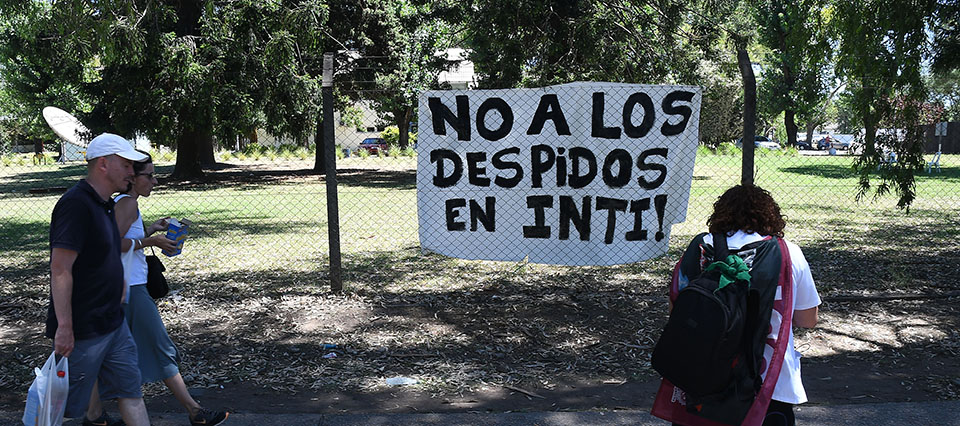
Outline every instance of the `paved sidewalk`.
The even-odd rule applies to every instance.
[[[556,426],[595,425],[653,425],[662,426],[668,423],[651,416],[647,411],[615,411],[607,412],[585,411],[581,412],[482,413],[402,414],[258,414],[249,413],[232,414],[225,425],[234,426],[331,426],[354,425],[389,426],[400,425],[485,426],[529,425]],[[822,406],[800,406],[796,412],[798,425],[835,425],[858,426],[893,425],[931,425],[960,426],[960,400],[932,402],[863,404]],[[155,426],[187,425],[185,416],[180,413],[154,413],[151,422]],[[13,426],[21,424],[19,419],[22,413],[0,412],[0,426]],[[75,420],[64,425],[80,425]]]

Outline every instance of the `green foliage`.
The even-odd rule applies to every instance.
[[[936,6],[932,32],[934,36],[933,51],[933,71],[937,74],[948,74],[952,71],[960,71],[960,2],[954,1],[939,1]]]
[[[878,0],[863,0],[854,3],[838,1],[834,3],[836,26],[839,38],[837,67],[839,75],[847,81],[848,101],[859,125],[865,130],[863,141],[864,148],[854,166],[859,176],[857,199],[862,199],[873,189],[871,183],[885,149],[896,152],[899,157],[895,167],[884,168],[874,194],[879,197],[892,189],[899,196],[898,207],[907,209],[915,197],[914,172],[924,166],[922,136],[919,130],[924,123],[922,119],[923,102],[928,98],[921,76],[924,57],[929,48],[927,22],[933,11],[934,2],[889,3]],[[878,135],[879,128],[895,129],[895,132]]]
[[[782,111],[773,119],[771,124],[773,129],[773,139],[779,143],[784,144],[788,141],[788,134],[784,120],[784,112]]]
[[[391,157],[395,158],[400,156],[401,152],[400,146],[395,144],[392,144],[388,145],[387,153],[386,154]]]
[[[358,148],[356,152],[357,152],[357,156],[361,158],[362,159],[366,159],[370,157],[370,153],[369,150],[362,148]]]
[[[707,64],[702,67],[704,85],[702,107],[700,122],[700,133],[702,141],[712,146],[716,146],[724,141],[738,138],[742,131],[742,105],[743,101],[741,84],[738,77],[730,72],[736,69],[734,65],[728,64],[724,67],[719,67]]]
[[[250,156],[254,156],[261,155],[267,152],[269,148],[266,146],[261,145],[257,143],[249,143],[245,145],[241,150],[245,155]]]
[[[408,146],[408,147],[402,150],[401,155],[407,157],[416,157],[416,151],[412,146]]]
[[[337,144],[335,148],[335,155],[338,160],[345,158],[345,154],[344,150],[341,145]]]
[[[396,143],[404,147],[408,145],[408,129],[416,114],[417,97],[423,90],[440,88],[439,74],[458,62],[459,58],[448,57],[448,48],[454,47],[453,30],[461,24],[436,18],[447,6],[440,2],[411,2],[407,0],[381,0],[379,9],[372,13],[378,22],[377,31],[367,32],[375,41],[364,50],[367,54],[383,57],[372,71],[369,79],[374,81],[378,91],[365,91],[365,95],[372,103],[373,108],[389,122],[395,123],[398,128]]]
[[[297,145],[284,143],[279,145],[275,149],[278,155],[282,156],[291,154],[299,148]]]
[[[940,119],[944,121],[960,121],[960,68],[952,70],[933,74],[925,78],[925,84],[929,89],[929,98],[930,102],[944,107],[944,111],[943,115]]]
[[[519,2],[503,0],[480,0],[460,3],[465,21],[465,40],[482,88],[533,87],[576,81],[616,81],[646,83],[658,83],[672,81],[691,81],[700,56],[685,45],[678,28],[690,28],[692,34],[700,35],[707,25],[686,25],[683,21],[687,16],[684,2],[635,2],[626,0],[563,2],[540,0]],[[710,44],[711,37],[692,37],[699,43]]]
[[[298,147],[293,153],[293,155],[297,158],[301,160],[305,160],[309,159],[311,154],[309,150],[303,147]],[[341,156],[342,154],[342,150],[337,149]]]
[[[730,142],[723,142],[717,147],[716,153],[720,155],[733,155],[738,156],[742,155],[742,150],[735,145],[734,143]]]
[[[384,142],[388,144],[388,145],[397,143],[399,139],[399,130],[397,126],[388,126],[380,133],[380,137],[384,139]]]
[[[356,129],[359,131],[363,131],[363,111],[355,105],[350,103],[350,99],[342,99],[341,102],[345,105],[340,108],[340,125]]]
[[[776,116],[783,112],[789,112],[779,117],[790,129],[784,130],[784,142],[792,140],[797,118],[803,118],[807,121],[824,119],[814,117],[820,115],[826,96],[825,83],[830,80],[832,75],[829,63],[832,51],[828,39],[832,15],[826,10],[826,0],[800,0],[788,2],[772,0],[765,0],[754,3],[754,12],[759,28],[759,41],[769,49],[765,56],[768,65],[764,70],[759,86],[760,106],[767,116]]]
[[[67,0],[55,2],[0,0],[0,77],[16,106],[12,114],[0,108],[0,117],[15,117],[28,134],[51,136],[37,113],[45,105],[55,105],[75,114],[95,132],[107,130],[126,135],[143,133],[156,143],[185,149],[214,134],[227,141],[261,127],[276,135],[302,138],[313,130],[319,111],[319,81],[323,35],[336,30],[338,39],[365,38],[345,16],[328,27],[329,5],[322,0],[295,0],[280,2],[209,2],[91,2],[84,0]],[[186,176],[198,172],[195,158],[187,158],[187,164],[178,164],[176,173]],[[187,155],[200,154],[198,149],[186,149]]]
[[[399,128],[396,126],[388,126],[380,133],[380,137],[384,139],[384,142],[388,144],[399,144]],[[416,143],[417,139],[417,133],[408,132],[408,145],[412,145]]]
[[[716,155],[717,153],[714,149],[706,145],[702,144],[699,144],[697,150],[697,154],[695,155],[699,156]]]

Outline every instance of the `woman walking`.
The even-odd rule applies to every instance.
[[[187,411],[192,425],[213,426],[221,423],[229,416],[227,412],[207,410],[199,405],[189,393],[178,368],[179,355],[176,347],[168,335],[155,303],[146,288],[147,274],[146,256],[143,250],[147,246],[171,251],[176,248],[176,243],[162,234],[152,235],[167,229],[168,218],[159,219],[145,229],[143,219],[138,206],[138,197],[148,197],[157,182],[152,158],[148,155],[146,161],[134,163],[134,178],[127,191],[115,197],[116,205],[116,216],[120,233],[124,235],[121,246],[125,280],[129,286],[125,308],[125,316],[138,348],[138,362],[143,383],[162,381]]]

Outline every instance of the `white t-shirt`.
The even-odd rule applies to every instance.
[[[788,339],[788,343],[779,377],[772,396],[773,400],[794,404],[799,404],[807,402],[807,397],[801,381],[800,362],[801,354],[795,350],[793,331],[791,327]],[[804,256],[799,246],[789,241],[784,240],[788,248],[792,266],[793,288],[793,311],[809,309],[819,306],[821,301],[813,280],[809,265]],[[753,233],[748,233],[741,230],[728,237],[727,241],[728,249],[732,251],[753,242],[763,240],[766,236]],[[779,315],[775,315],[770,319],[774,324],[773,330],[778,330],[779,320]],[[704,243],[712,245],[713,237],[710,233],[704,236]],[[767,344],[765,357],[773,350]],[[779,292],[775,298],[781,299]]]

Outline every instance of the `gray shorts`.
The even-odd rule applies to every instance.
[[[69,357],[70,388],[65,409],[65,417],[74,419],[85,415],[88,407],[93,386],[98,383],[101,400],[110,400],[118,398],[138,398],[142,397],[139,369],[137,365],[137,349],[125,321],[115,330],[105,335],[87,339],[75,341],[74,348]]]

